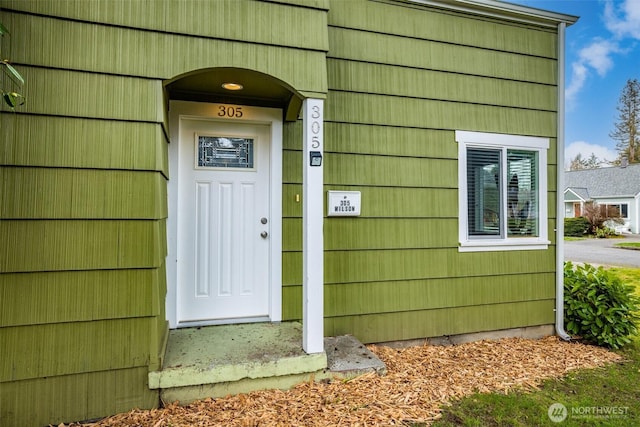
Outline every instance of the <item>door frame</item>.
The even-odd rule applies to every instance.
[[[278,322],[282,320],[282,141],[282,110],[278,109],[230,104],[192,102],[188,101],[169,101],[169,125],[170,141],[168,149],[169,177],[167,188],[168,216],[167,221],[167,262],[166,266],[167,276],[166,313],[170,328],[186,327],[222,323],[218,321],[178,323],[178,256],[178,220],[181,213],[178,204],[178,185],[180,118],[194,118],[229,123],[234,122],[269,125],[271,141],[270,148],[270,190],[269,215],[271,227],[269,242],[269,256],[270,274],[268,278],[269,314],[265,321]],[[247,321],[257,321],[253,318]],[[233,320],[238,323],[243,320]]]

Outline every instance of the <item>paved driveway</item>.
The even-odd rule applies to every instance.
[[[640,235],[634,235],[630,236],[628,235],[623,238],[607,239],[598,239],[594,238],[577,241],[564,241],[565,260],[596,265],[607,265],[614,266],[635,267],[640,268],[640,250],[635,250],[623,249],[615,247],[616,244],[624,242],[640,242]]]

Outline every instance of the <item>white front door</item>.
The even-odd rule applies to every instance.
[[[179,149],[177,269],[177,323],[230,323],[238,321],[268,320],[270,307],[270,240],[271,236],[270,199],[270,143],[271,125],[214,120],[192,117],[181,117],[179,125]]]

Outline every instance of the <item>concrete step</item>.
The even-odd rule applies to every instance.
[[[324,340],[324,346],[327,356],[328,370],[335,376],[339,376],[343,378],[351,378],[374,371],[380,375],[385,375],[387,371],[384,363],[364,345],[352,335],[344,335],[335,337],[326,337]]]
[[[297,322],[224,325],[170,330],[162,371],[149,372],[149,389],[160,389],[161,399],[165,402],[178,401],[183,404],[207,397],[219,397],[262,389],[288,389],[304,381],[329,379],[335,377],[350,378],[373,370],[381,374],[385,372],[384,364],[353,336],[325,338],[325,353],[307,354],[302,348],[302,326]]]

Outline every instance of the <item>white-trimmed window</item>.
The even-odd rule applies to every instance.
[[[545,138],[464,131],[456,131],[455,136],[459,146],[459,233],[460,251],[485,251],[546,249],[549,243],[547,225],[547,151],[549,147],[549,139]]]
[[[628,203],[604,203],[603,206],[604,206],[605,214],[610,217],[619,217],[625,219],[629,219],[628,210]]]

